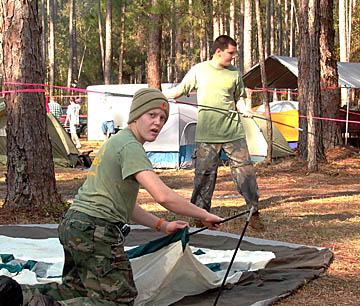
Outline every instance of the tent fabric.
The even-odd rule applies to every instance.
[[[144,144],[144,148],[147,153],[150,160],[155,168],[192,168],[192,153],[195,147],[195,133],[197,118],[197,108],[192,105],[174,103],[170,102],[170,111],[169,118],[155,141],[150,143],[148,142]]]
[[[271,55],[265,59],[265,67],[267,78],[267,88],[278,88],[297,89],[298,87],[297,81],[298,73],[298,59],[295,57],[289,57],[283,56]],[[339,77],[339,86],[354,88],[360,88],[360,62],[337,62]],[[262,85],[260,69],[260,64],[258,63],[252,67],[249,71],[245,73],[243,77],[244,83],[247,88],[262,88]]]
[[[166,168],[187,169],[195,167],[192,157],[196,145],[195,138],[195,134],[198,115],[197,111],[196,92],[193,92],[188,95],[184,95],[176,99],[176,102],[170,102],[170,112],[168,120],[157,138],[154,142],[144,144],[145,150],[154,168]],[[102,139],[101,124],[101,115],[103,102],[105,99],[113,104],[114,120],[115,126],[122,128],[127,126],[128,115],[132,99],[131,97],[138,89],[148,87],[148,84],[125,84],[121,85],[103,85],[89,86],[88,100],[89,140],[95,140]],[[253,124],[249,123],[248,125],[251,130],[246,135],[247,141],[252,143],[249,150],[253,161],[260,161],[264,160],[267,154],[267,145],[264,136],[263,129],[259,130],[264,124],[254,122]],[[288,144],[282,140],[280,136],[276,136],[273,140],[275,142],[274,149],[274,157],[286,156],[293,154]],[[174,85],[172,84],[162,84],[162,88],[166,89]],[[228,160],[224,153],[221,157],[223,161]],[[251,135],[256,135],[256,139],[250,139]],[[276,130],[274,134],[279,134]],[[280,144],[276,143],[280,140]]]
[[[265,160],[264,159],[267,155],[267,121],[263,119],[259,119],[263,117],[260,113],[252,118],[241,118],[245,130],[248,147],[252,160],[257,161]],[[294,154],[284,137],[273,122],[272,126],[273,134],[272,144],[273,146],[273,150],[272,154],[273,158],[277,158],[292,155]]]
[[[64,129],[54,116],[50,113],[47,113],[47,123],[48,131],[52,147],[53,160],[56,167],[73,167],[77,165],[79,153],[71,139]],[[7,160],[6,141],[6,127],[7,123],[5,105],[2,103],[0,106],[0,164],[6,165]]]
[[[199,261],[194,254],[198,249],[215,252],[232,254],[238,242],[238,237],[231,234],[215,231],[205,231],[190,237],[188,244],[184,251],[181,239],[144,256],[146,260],[135,259],[134,268],[137,281],[144,280],[143,284],[137,283],[142,300],[138,299],[136,305],[213,305],[221,282],[221,277]],[[219,305],[270,305],[279,299],[288,295],[304,284],[304,279],[308,282],[317,276],[328,267],[334,255],[329,249],[305,246],[275,241],[244,237],[241,246],[241,252],[245,252],[245,261],[249,259],[251,253],[258,252],[267,256],[262,268],[235,272],[230,276],[230,282],[223,291],[219,301]],[[0,226],[0,238],[16,237],[18,240],[25,237],[34,239],[57,238],[56,226],[49,227],[41,226],[11,226]],[[138,226],[132,226],[131,234],[127,237],[126,246],[130,249],[156,239],[169,239],[158,232]],[[41,252],[46,257],[55,256],[51,245],[47,245],[47,252]],[[17,244],[15,248],[17,256],[26,250]],[[0,253],[8,253],[9,247],[4,250],[4,244],[1,243]],[[154,289],[151,298],[148,294],[150,287]],[[209,289],[208,282],[215,279],[215,286],[212,282]],[[149,273],[148,269],[153,270],[154,274]],[[230,262],[230,256],[225,261]],[[168,276],[166,270],[171,270]]]
[[[274,124],[278,129],[284,137],[287,142],[297,142],[299,137],[299,129],[298,131],[299,123],[299,119],[298,106],[299,102],[295,101],[273,101],[275,102],[270,102],[270,106],[271,118]],[[265,114],[265,108],[264,104],[259,106],[252,109],[258,113]]]
[[[144,144],[145,150],[154,168],[179,168],[183,169],[192,167],[192,153],[195,147],[195,128],[197,120],[197,108],[192,104],[196,104],[196,95],[181,96],[176,103],[170,102],[170,111],[169,118],[155,142]],[[104,101],[111,103],[114,117],[114,123],[117,128],[122,129],[126,127],[133,94],[139,89],[148,87],[148,84],[123,84],[119,85],[97,85],[88,87],[88,114],[89,128],[88,140],[103,140],[103,134],[101,130],[102,117]],[[162,84],[163,90],[173,85],[171,84]]]

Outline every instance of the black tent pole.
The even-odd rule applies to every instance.
[[[250,212],[245,224],[243,230],[239,239],[235,250],[232,258],[225,275],[221,286],[219,290],[218,294],[214,302],[213,306],[216,306],[221,294],[226,282],[226,280],[228,276],[231,269],[233,263],[235,259],[236,255],[241,243],[246,230],[254,211],[254,207],[252,206],[250,210]]]
[[[250,210],[247,210],[238,214],[225,219],[215,224],[220,224],[224,223],[241,216],[250,212]],[[209,228],[205,226],[206,227],[203,227],[199,229],[194,231],[195,232],[188,233],[188,236],[190,236],[198,233],[207,229]]]

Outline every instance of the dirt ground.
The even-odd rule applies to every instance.
[[[275,305],[359,305],[360,296],[360,155],[358,151],[342,147],[331,151],[327,155],[328,162],[320,165],[320,170],[315,173],[308,173],[305,166],[295,157],[281,160],[269,165],[260,163],[256,164],[257,178],[261,198],[260,209],[267,231],[257,232],[248,227],[247,236],[329,248],[333,250],[334,260],[328,269],[317,279],[304,285],[292,295],[276,303]],[[232,216],[245,207],[245,202],[235,190],[228,167],[219,167],[218,177],[212,205],[213,212],[223,217]],[[71,203],[86,176],[87,170],[80,168],[56,168],[57,187],[64,200]],[[192,190],[193,170],[156,170],[160,177],[167,185],[188,199],[191,197]],[[57,219],[50,216],[40,216],[27,212],[12,214],[6,209],[0,208],[0,224],[29,223],[56,223]],[[138,199],[142,207],[169,220],[177,218],[188,220],[192,226],[194,221],[167,212],[152,200],[145,190],[141,189]],[[237,234],[241,233],[245,219],[238,218],[222,226],[221,230]],[[5,167],[0,167],[0,207],[6,197]],[[82,140],[82,151],[94,150],[91,156],[95,154],[102,142],[90,142]]]

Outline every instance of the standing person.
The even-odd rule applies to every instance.
[[[59,238],[64,247],[65,259],[62,285],[53,285],[52,290],[43,288],[38,290],[33,297],[34,304],[39,301],[62,300],[61,305],[69,305],[65,301],[70,298],[73,305],[133,305],[137,294],[130,263],[124,249],[123,240],[127,233],[127,223],[131,220],[139,224],[170,234],[189,226],[188,222],[177,221],[168,222],[142,209],[136,202],[140,184],[144,187],[158,203],[170,211],[182,215],[196,218],[211,229],[217,229],[222,219],[190,203],[163,183],[154,171],[143,147],[145,141],[151,142],[156,139],[169,116],[169,103],[163,94],[157,89],[144,88],[136,92],[130,109],[128,127],[120,131],[108,140],[100,149],[92,164],[85,182],[78,192],[72,205],[59,226]],[[29,301],[29,290],[23,288],[24,300]],[[40,305],[60,305],[53,303]]]
[[[66,126],[67,122],[69,122],[70,130],[70,132],[72,140],[76,145],[77,150],[78,149],[82,147],[81,146],[77,133],[76,128],[79,124],[79,117],[80,107],[79,103],[82,102],[80,98],[76,99],[72,96],[70,99],[70,104],[67,109],[67,114],[64,125]]]
[[[50,100],[50,103],[48,103],[49,109],[49,110],[56,119],[60,122],[61,114],[62,114],[62,110],[60,104],[54,101],[55,100]]]
[[[244,128],[241,122],[240,114],[244,117],[253,117],[252,112],[248,99],[246,102],[246,93],[240,72],[231,63],[237,53],[237,44],[232,38],[226,35],[221,35],[214,41],[211,60],[200,63],[191,68],[180,84],[163,93],[170,98],[176,98],[189,93],[193,90],[197,90],[198,112],[198,120],[196,130],[195,170],[194,187],[191,202],[210,211],[212,195],[214,191],[221,152],[223,150],[229,159],[233,180],[238,191],[245,199],[248,208],[254,206],[255,212],[251,219],[250,225],[255,229],[260,230],[264,229],[258,210],[258,203],[259,195],[254,168],[248,151]],[[229,112],[236,110],[240,113]]]
[[[105,141],[107,141],[111,136],[115,134],[114,123],[114,117],[113,110],[111,102],[107,97],[106,93],[105,95],[104,104],[104,115],[102,125],[102,129],[104,136]]]

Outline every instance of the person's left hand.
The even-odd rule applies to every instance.
[[[246,118],[253,118],[253,113],[252,109],[248,107],[244,107],[241,111],[241,115]]]
[[[167,234],[171,234],[177,232],[177,231],[186,227],[190,228],[189,223],[184,221],[178,220],[176,221],[168,222],[166,225],[165,229],[165,233]]]

